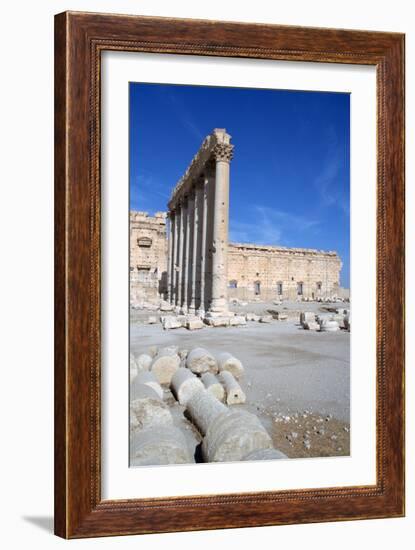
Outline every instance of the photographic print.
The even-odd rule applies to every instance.
[[[156,84],[133,82],[129,84],[130,242],[129,286],[130,290],[130,467],[176,464],[270,460],[350,456],[350,95],[346,93]]]

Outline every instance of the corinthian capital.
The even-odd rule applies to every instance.
[[[232,144],[218,143],[214,146],[212,153],[212,154],[216,161],[224,161],[229,162],[232,160],[234,147]]]

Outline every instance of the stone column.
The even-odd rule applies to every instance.
[[[215,316],[219,316],[228,312],[227,286],[228,286],[227,273],[228,237],[229,215],[229,178],[230,162],[232,158],[233,145],[226,143],[217,143],[213,151],[213,154],[216,161],[215,178],[215,191],[213,221],[212,262],[212,299],[209,310],[210,315]]]
[[[195,313],[196,309],[196,277],[198,258],[197,254],[198,250],[199,222],[200,224],[200,209],[198,189],[198,181],[196,181],[193,191],[193,202],[192,225],[191,233],[192,232],[191,248],[190,252],[191,258],[190,288],[189,313]]]
[[[180,224],[179,243],[178,266],[177,296],[177,306],[181,308],[183,301],[183,288],[184,276],[183,278],[184,270],[184,254],[185,250],[184,246],[185,234],[185,225],[187,210],[187,206],[186,201],[181,201],[180,206]]]
[[[172,276],[173,280],[172,299],[172,303],[175,304],[177,303],[178,293],[178,275],[179,253],[179,249],[180,213],[180,209],[178,206],[175,208],[174,223],[174,234],[173,257],[173,272]]]
[[[204,270],[202,270],[203,259],[205,247],[205,239],[203,242],[203,237],[205,224],[204,201],[204,187],[206,179],[203,175],[198,180],[196,186],[196,199],[197,221],[197,228],[195,225],[195,231],[197,231],[196,240],[196,260],[195,283],[195,305],[198,315],[204,316],[204,307],[202,295],[202,281],[204,278]]]
[[[173,225],[173,221],[174,215],[172,211],[169,211],[168,216],[168,225],[169,223],[168,232],[168,252],[167,275],[167,299],[171,304],[172,298],[172,289],[173,267]]]
[[[184,260],[183,264],[184,268],[184,286],[182,299],[183,307],[184,311],[187,312],[189,305],[189,292],[190,280],[191,264],[192,256],[191,251],[192,229],[192,214],[194,207],[194,197],[190,193],[187,198],[187,207],[186,212],[185,231],[186,235],[185,244]]]

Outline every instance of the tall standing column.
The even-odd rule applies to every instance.
[[[230,162],[232,158],[233,145],[226,143],[218,143],[213,150],[213,154],[216,161],[215,178],[215,191],[213,221],[212,264],[212,298],[209,312],[214,315],[226,314],[228,310],[227,287],[228,283],[227,270],[228,240],[229,214],[229,180]]]
[[[173,212],[169,210],[168,217],[168,251],[167,274],[167,300],[171,303],[172,298],[172,294],[173,262],[173,253],[172,248],[173,242]]]
[[[198,259],[197,255],[198,245],[198,237],[199,215],[200,215],[197,186],[197,182],[196,181],[193,190],[193,209],[191,222],[192,226],[191,229],[192,237],[191,242],[190,257],[191,266],[189,286],[189,313],[195,313],[196,309],[196,275]]]
[[[201,255],[200,278],[200,296],[199,315],[204,316],[207,309],[206,296],[207,256],[207,241],[208,219],[209,212],[208,211],[209,185],[209,179],[207,175],[203,181],[202,192],[202,212],[203,210],[201,229],[202,234],[201,239]]]
[[[184,279],[183,275],[184,271],[184,251],[185,229],[186,209],[186,205],[183,200],[180,205],[180,226],[179,239],[178,262],[178,268],[177,291],[177,303],[178,307],[181,307],[183,302],[183,283]]]
[[[194,248],[195,260],[194,283],[193,294],[195,306],[198,315],[204,315],[201,291],[202,268],[203,256],[204,252],[203,245],[203,232],[204,214],[203,210],[204,206],[204,188],[205,176],[201,175],[196,182],[195,195],[195,244]]]
[[[185,265],[184,281],[183,308],[187,311],[190,304],[190,288],[191,284],[192,262],[193,255],[192,250],[192,241],[193,223],[192,223],[194,208],[194,196],[192,191],[190,191],[187,200],[186,232],[186,241],[185,256],[184,267]]]
[[[174,234],[173,257],[173,271],[172,276],[173,280],[172,299],[172,303],[175,304],[177,303],[178,295],[178,275],[179,253],[179,247],[180,215],[180,210],[179,206],[175,206],[174,225]]]

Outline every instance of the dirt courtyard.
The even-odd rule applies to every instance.
[[[151,345],[161,347],[172,345],[189,350],[195,347],[203,347],[215,354],[222,351],[229,351],[243,363],[246,372],[240,383],[246,395],[246,404],[234,405],[256,414],[273,439],[275,446],[289,457],[338,456],[348,455],[350,448],[350,333],[344,329],[334,332],[319,332],[304,330],[296,318],[268,323],[249,322],[242,327],[205,328],[193,331],[182,328],[164,331],[160,323],[149,325],[143,323],[149,312],[133,312],[130,325],[130,350],[135,354],[145,353]],[[237,312],[250,311],[261,314],[271,310],[299,310],[323,312],[327,304],[313,303],[283,303],[280,307],[269,303],[253,303],[246,306],[235,305],[230,308]]]

